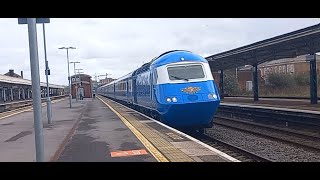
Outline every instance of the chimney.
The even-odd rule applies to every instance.
[[[13,69],[9,69],[9,76],[13,76],[14,72],[14,70]]]
[[[21,77],[23,80],[23,71],[21,71]]]

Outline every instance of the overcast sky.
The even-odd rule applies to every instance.
[[[111,74],[107,77],[118,78],[130,72],[164,52],[176,49],[184,49],[199,54],[204,57],[253,43],[262,40],[303,28],[320,23],[320,18],[289,19],[275,18],[269,19],[255,18],[249,19],[195,18],[170,18],[166,19],[158,18],[140,18],[136,19],[132,18],[126,19],[119,18],[91,19],[80,18],[74,19],[50,18],[50,24],[46,24],[47,55],[51,72],[49,78],[49,82],[55,84],[64,85],[68,85],[68,72],[67,65],[66,50],[60,50],[57,48],[65,46],[67,47],[72,46],[78,48],[74,50],[69,50],[69,60],[82,62],[80,64],[76,64],[76,68],[82,68],[84,73],[92,76],[96,75]],[[28,34],[27,25],[18,25],[17,18],[5,19],[0,19],[0,74],[6,73],[9,69],[13,69],[18,74],[24,70],[24,78],[31,79],[29,52]],[[40,70],[41,81],[45,83],[44,66],[44,55],[42,25],[38,24],[37,27]],[[71,76],[75,73],[71,64],[70,69]]]

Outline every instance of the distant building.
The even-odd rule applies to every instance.
[[[116,79],[110,78],[104,78],[106,79],[101,79],[100,82],[99,86],[100,85],[104,85],[109,83],[115,80]]]
[[[310,73],[310,63],[306,61],[306,55],[302,55],[295,58],[287,58],[271,61],[266,62],[259,65],[258,66],[258,74],[259,78],[258,78],[260,86],[265,84],[268,76],[268,74],[278,73],[279,74],[304,74],[309,75]],[[252,91],[252,66],[250,65],[245,65],[247,66],[242,66],[237,68],[228,70],[229,71],[234,71],[232,72],[236,75],[240,88],[240,90],[245,91]],[[214,78],[217,85],[218,88],[219,86],[220,76],[220,72],[212,72]],[[320,75],[320,55],[316,55],[317,63],[317,74]]]
[[[98,85],[97,81],[93,80],[92,81],[92,89],[93,93],[96,93],[96,88],[97,90]]]
[[[78,98],[80,94],[82,94],[84,98],[91,98],[92,96],[92,83],[91,76],[86,74],[78,74],[75,76],[71,76],[71,90],[72,98],[76,98],[76,92],[78,92]],[[79,77],[80,75],[80,79]]]
[[[23,79],[23,71],[21,71],[21,75],[19,75],[13,72],[15,71],[13,69],[9,69],[9,72],[8,72],[3,75],[14,77]]]
[[[268,74],[276,73],[281,74],[279,73],[286,74],[309,74],[310,72],[310,63],[306,61],[306,55],[302,55],[304,56],[299,56],[295,58],[286,58],[272,61],[263,63],[258,66],[258,67],[261,71],[261,77],[265,79],[266,78]],[[316,56],[317,62],[317,73],[320,74],[320,56],[318,55]]]

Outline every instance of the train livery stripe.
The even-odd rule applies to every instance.
[[[119,113],[103,100],[99,97],[96,97],[100,100],[114,112],[123,122],[135,135],[143,144],[156,159],[159,162],[169,162],[168,159],[163,156],[148,140],[135,128],[129,123],[127,119],[126,119]]]

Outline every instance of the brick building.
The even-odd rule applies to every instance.
[[[235,69],[230,69],[226,71],[224,71],[225,76],[227,72],[234,74],[238,81],[239,87],[241,91],[251,91],[252,89],[252,69],[251,71],[252,66],[245,66]],[[214,80],[216,84],[218,89],[220,88],[219,84],[220,80],[220,72],[212,72]],[[261,76],[261,71],[262,70],[258,69],[258,75],[260,78],[258,79],[260,86],[262,81],[264,85],[264,80]],[[227,93],[226,91],[225,93]]]
[[[75,76],[76,75],[71,76],[71,90],[72,98],[76,98],[76,93],[78,89],[78,98],[81,93],[84,97],[85,98],[91,98],[92,96],[92,83],[91,76],[86,74],[78,74]]]
[[[292,74],[310,74],[310,63],[306,61],[306,57],[304,54],[303,56],[299,56],[295,58],[288,58],[267,62],[266,62],[258,66],[258,67],[261,71],[261,75],[264,79],[266,78],[268,74],[273,73]],[[317,62],[317,74],[320,74],[320,60],[319,62],[320,56],[318,55],[316,56]]]
[[[259,87],[265,85],[268,75],[269,74],[275,73],[290,74],[304,74],[309,75],[310,73],[310,63],[306,61],[306,55],[302,55],[304,56],[299,56],[295,58],[287,58],[266,62],[259,65],[258,66],[258,76],[261,78],[258,78],[259,83]],[[231,69],[227,71],[230,71],[236,75],[239,85],[241,91],[251,91],[252,89],[252,69],[251,71],[252,66],[248,65],[240,67],[236,69]],[[212,72],[213,76],[218,88],[219,88],[220,74],[219,72]],[[317,74],[320,75],[320,56],[318,55],[316,56],[317,62]]]

